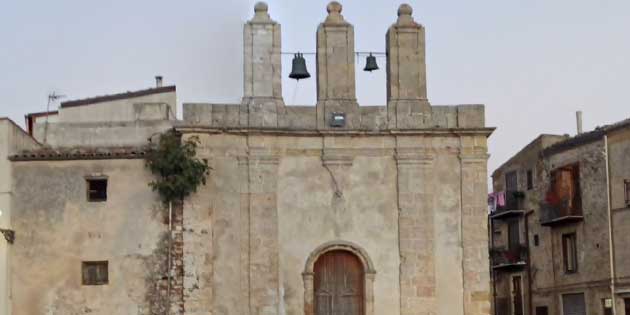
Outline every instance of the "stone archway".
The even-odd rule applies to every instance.
[[[372,262],[364,249],[357,245],[346,241],[333,241],[324,244],[315,249],[309,256],[306,262],[303,274],[304,288],[304,307],[305,315],[315,315],[315,294],[314,281],[315,273],[314,271],[316,263],[321,256],[327,253],[335,251],[344,251],[352,254],[358,259],[362,266],[364,271],[363,288],[363,299],[364,303],[363,308],[365,315],[373,315],[374,311],[373,302],[374,298],[373,294],[374,282],[376,272]]]

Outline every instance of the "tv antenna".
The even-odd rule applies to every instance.
[[[54,91],[48,95],[48,99],[47,103],[45,121],[44,129],[43,142],[45,145],[47,142],[47,135],[49,120],[50,109],[50,105],[58,100],[67,97],[64,95],[58,94]]]

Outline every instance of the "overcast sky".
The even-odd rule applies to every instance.
[[[408,1],[413,6],[415,20],[425,25],[427,32],[427,61],[429,100],[436,105],[477,103],[486,104],[486,125],[498,128],[490,139],[490,171],[497,167],[540,133],[575,134],[575,110],[583,110],[585,130],[630,117],[630,103],[627,95],[630,90],[630,0],[471,0],[447,1]],[[102,1],[68,0],[43,1],[22,0],[0,2],[0,116],[8,116],[21,125],[27,112],[45,111],[48,92],[55,91],[74,99],[152,87],[154,74],[164,75],[166,84],[177,84],[178,102],[239,102],[242,95],[242,24],[252,16],[254,1],[189,0],[185,1],[139,0],[114,0]],[[327,0],[268,0],[271,17],[282,24],[282,51],[315,52],[315,28],[325,17]],[[355,26],[356,51],[385,52],[385,31],[395,20],[400,1],[382,0],[345,0],[342,15]],[[363,73],[364,60],[357,60],[357,97],[361,105],[384,105],[386,101],[385,72]],[[315,104],[315,79],[294,82],[286,78],[290,69],[291,56],[283,56],[283,91],[286,104]],[[310,73],[314,76],[313,56],[307,56]],[[378,59],[381,69],[385,68],[384,59]]]

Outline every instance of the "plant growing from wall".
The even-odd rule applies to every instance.
[[[171,302],[172,275],[173,237],[173,202],[182,207],[181,203],[186,197],[195,192],[200,185],[205,185],[210,169],[206,160],[197,158],[196,150],[200,140],[196,137],[191,137],[187,139],[182,139],[182,134],[172,129],[160,135],[158,142],[154,144],[149,138],[150,148],[146,157],[146,167],[156,176],[155,180],[149,183],[150,187],[160,195],[160,199],[168,206],[168,224],[167,275],[168,282],[166,305],[164,309],[164,314],[170,314]]]
[[[153,190],[157,192],[164,203],[168,203],[177,201],[181,201],[192,193],[196,191],[199,185],[205,185],[210,169],[207,160],[196,158],[196,150],[200,140],[196,137],[191,137],[184,140],[182,134],[172,129],[160,135],[158,143],[150,143],[150,149],[146,157],[146,165],[153,174],[157,176],[155,180],[149,183]]]

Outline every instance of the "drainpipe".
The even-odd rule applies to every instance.
[[[496,300],[497,296],[496,287],[496,274],[493,267],[493,262],[492,255],[490,255],[489,259],[490,263],[489,264],[490,274],[492,278],[493,294],[493,304],[494,314],[496,315],[497,313],[497,304]],[[489,230],[490,248],[490,252],[492,252],[494,248],[494,226],[493,222],[494,220],[490,217],[491,213],[488,217],[489,221]]]
[[[609,241],[610,279],[611,277],[610,283],[612,306],[613,315],[617,315],[616,308],[616,299],[615,294],[616,288],[616,273],[614,245],[613,225],[611,205],[611,194],[610,171],[609,160],[608,139],[607,134],[604,134],[604,143],[605,165],[606,178],[607,200],[608,227]]]
[[[172,277],[171,273],[172,257],[172,201],[169,201],[169,220],[168,218],[169,224],[169,231],[168,256],[167,269],[168,267],[167,273],[168,277],[167,296],[167,306],[166,315],[170,314],[171,308],[171,283]]]
[[[532,282],[531,267],[531,252],[529,238],[529,226],[528,221],[529,217],[534,211],[530,211],[525,214],[524,226],[525,224],[525,240],[527,252],[526,266],[527,270],[528,286],[528,314],[533,314]]]

